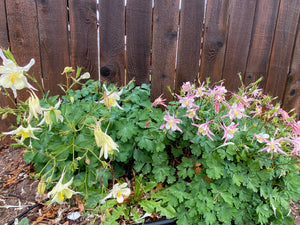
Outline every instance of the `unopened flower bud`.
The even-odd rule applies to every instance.
[[[8,113],[4,113],[1,118],[2,118],[2,120],[6,119],[8,115]]]
[[[40,196],[44,194],[46,186],[45,182],[44,182],[43,178],[42,178],[38,185],[37,189],[38,193]]]
[[[90,73],[88,72],[85,73],[80,76],[80,79],[89,79],[90,77]]]

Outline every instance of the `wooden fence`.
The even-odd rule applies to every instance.
[[[70,0],[0,0],[0,47],[11,49],[19,65],[26,65],[32,57],[37,61],[30,71],[38,80],[43,81],[44,88],[54,94],[60,93],[56,83],[63,82],[62,72],[65,66],[82,66],[84,71],[89,71],[94,79],[100,79],[121,85],[134,78],[137,84],[151,82],[152,98],[164,93],[166,97],[170,97],[167,86],[177,91],[184,81],[192,81],[199,76],[202,81],[208,76],[214,82],[224,78],[226,87],[230,90],[236,90],[240,83],[236,73],[241,73],[245,82],[249,83],[260,77],[264,78],[261,84],[265,92],[278,97],[286,109],[296,108],[296,112],[300,112],[300,43],[299,22],[300,0],[153,0]],[[0,130],[7,130],[10,120],[1,120]],[[9,104],[7,99],[0,97],[0,106]]]

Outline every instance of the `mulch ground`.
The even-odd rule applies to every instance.
[[[16,149],[6,146],[0,146],[0,224],[7,224],[11,222],[15,224],[11,221],[19,216],[23,212],[29,208],[40,203],[43,198],[47,196],[39,197],[37,194],[38,181],[31,178],[30,174],[34,173],[32,165],[25,163],[23,159],[23,149]],[[35,208],[31,210],[19,219],[19,221],[24,217],[28,217],[29,224],[36,225],[60,224],[67,225],[79,225],[90,224],[90,221],[84,220],[81,216],[79,219],[75,220],[68,219],[67,216],[74,212],[83,210],[83,206],[81,203],[80,199],[74,199],[75,205],[71,207],[67,204],[59,207],[54,205],[49,206],[40,204]],[[295,225],[300,225],[300,198],[298,202],[292,201],[290,205],[291,207],[291,214],[295,219]],[[99,219],[93,224],[100,224],[100,219]]]

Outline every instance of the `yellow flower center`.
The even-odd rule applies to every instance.
[[[24,139],[30,137],[30,136],[29,132],[27,132],[24,130],[20,130],[20,131],[15,134],[18,135],[22,135],[22,136]]]
[[[64,191],[62,191],[58,193],[59,200],[62,201],[64,200]]]
[[[235,130],[233,129],[229,129],[229,133],[234,134],[235,132]]]
[[[201,127],[200,126],[198,130],[200,133],[204,133],[206,131]]]
[[[274,150],[274,144],[272,142],[270,145],[271,150]]]
[[[186,99],[185,104],[185,105],[189,105],[189,103]]]
[[[172,120],[169,124],[170,128],[172,128],[173,124]]]
[[[119,190],[117,192],[117,197],[121,197],[122,196],[122,192],[123,191]]]
[[[238,116],[238,111],[236,109],[234,112],[235,117],[236,116]]]
[[[16,74],[15,73],[11,73],[10,75],[10,79],[11,83],[14,83],[16,76]]]

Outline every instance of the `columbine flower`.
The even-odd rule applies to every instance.
[[[206,94],[208,94],[204,91],[206,91],[206,88],[204,86],[204,81],[201,86],[194,90],[195,97],[201,97]]]
[[[246,107],[250,107],[250,102],[256,100],[253,98],[249,98],[246,96],[240,96],[236,94],[235,93],[235,97],[239,100],[239,103]]]
[[[119,99],[120,101],[120,95],[121,95],[123,90],[119,91],[120,92],[112,91],[110,92],[107,90],[105,85],[103,85],[104,89],[105,89],[104,98],[100,103],[104,103],[104,104],[110,111],[111,107],[113,107],[117,106],[119,109],[123,109],[117,102]]]
[[[73,194],[76,194],[80,192],[76,192],[68,188],[72,184],[73,178],[72,176],[71,180],[64,184],[62,184],[63,179],[65,174],[65,172],[63,171],[60,179],[56,185],[54,187],[48,194],[48,198],[52,198],[50,204],[56,202],[60,204],[66,199],[70,199],[71,198]]]
[[[277,139],[271,138],[270,142],[269,140],[264,140],[264,141],[267,145],[268,146],[258,151],[259,152],[265,151],[271,154],[271,158],[273,158],[273,153],[276,152],[277,152],[287,155],[287,153],[286,153],[280,148],[281,146],[280,142],[285,139],[281,138]]]
[[[261,107],[256,105],[255,111],[253,111],[249,112],[254,114],[252,118],[256,117],[257,115],[261,115],[262,113],[262,108]]]
[[[110,197],[116,198],[118,203],[122,203],[124,201],[124,197],[128,197],[129,196],[131,192],[129,188],[127,187],[127,183],[122,183],[124,184],[119,185],[119,183],[118,183],[114,185],[112,190],[109,193],[102,201],[103,202],[107,199],[112,198]]]
[[[181,104],[180,108],[184,108],[191,109],[193,107],[198,107],[198,106],[194,104],[194,95],[187,94],[189,95],[182,97],[176,94],[177,98],[178,97],[180,105]]]
[[[97,146],[101,148],[99,158],[101,158],[103,154],[105,159],[109,158],[108,157],[108,154],[113,154],[113,150],[115,150],[119,151],[118,148],[119,147],[112,139],[112,138],[101,130],[100,123],[102,121],[96,121],[96,125],[94,129],[94,135]]]
[[[293,131],[296,135],[300,135],[300,121],[297,122],[293,120],[294,121],[289,122],[288,125],[290,125],[292,127]]]
[[[29,121],[34,117],[38,119],[38,114],[42,115],[43,114],[43,110],[40,105],[39,99],[34,92],[32,92],[30,93],[31,97],[28,98],[29,112],[29,117],[28,119]]]
[[[164,116],[164,121],[165,119],[166,123],[161,125],[160,128],[161,129],[165,128],[172,131],[171,132],[172,134],[172,132],[177,130],[181,132],[183,131],[177,126],[177,124],[183,122],[179,119],[176,119],[174,115],[172,116],[169,115],[169,112],[166,113],[168,114]]]
[[[219,109],[220,103],[225,101],[225,99],[224,94],[228,92],[227,91],[225,87],[223,85],[223,81],[219,86],[215,86],[214,89],[210,90],[209,96],[210,95],[213,99],[214,97],[214,101],[215,111],[217,113],[219,113]]]
[[[223,135],[222,139],[225,139],[224,144],[228,139],[232,139],[233,138],[236,131],[238,131],[238,127],[237,129],[238,123],[236,124],[232,122],[228,127],[227,125],[227,127],[221,124],[222,129],[224,130],[224,137]]]
[[[300,146],[300,137],[298,136],[297,136],[290,140],[291,142],[292,144],[293,142],[294,147],[293,151],[289,154],[299,156]]]
[[[184,83],[183,84],[181,88],[182,93],[187,94],[185,93],[190,93],[192,91],[193,85],[192,86],[190,82],[186,82]]]
[[[162,106],[166,107],[166,104],[164,103],[166,100],[167,99],[162,99],[162,95],[164,94],[162,94],[157,98],[155,99],[151,106],[151,107],[159,105],[164,105]]]
[[[59,100],[57,104],[54,107],[52,106],[44,111],[44,117],[40,123],[37,125],[39,126],[45,122],[49,127],[49,129],[50,131],[53,123],[53,121],[51,119],[51,112],[54,112],[56,119],[55,123],[56,122],[58,122],[58,120],[63,121],[63,116],[61,115],[61,111],[59,110],[58,109],[61,103],[61,100]]]
[[[14,135],[21,136],[21,139],[17,141],[19,142],[17,143],[23,143],[23,141],[27,138],[39,139],[36,136],[35,138],[33,131],[41,129],[39,128],[35,128],[31,127],[30,123],[26,128],[21,125],[22,126],[20,126],[15,130],[8,132],[3,132],[3,134],[10,135]]]
[[[198,118],[197,113],[198,107],[196,108],[192,108],[187,110],[187,114],[184,115],[184,116],[189,118],[193,120],[194,122],[194,118],[199,119],[199,116]]]
[[[258,134],[254,134],[254,137],[258,139],[256,140],[260,143],[266,142],[266,141],[269,137],[269,135],[264,133],[260,133]]]
[[[242,104],[239,104],[233,103],[231,107],[229,104],[229,109],[230,109],[228,114],[225,116],[230,116],[228,117],[232,120],[231,121],[236,118],[241,119],[243,117],[249,117],[243,113],[245,110]]]
[[[214,139],[210,136],[213,135],[211,136],[215,136],[210,130],[208,124],[212,121],[209,121],[205,123],[198,125],[200,124],[195,124],[193,123],[191,124],[197,127],[198,127],[197,135],[201,134],[205,136],[207,136],[212,140]]]
[[[31,59],[28,65],[24,66],[25,67],[20,67],[17,65],[11,60],[6,58],[1,48],[0,50],[0,57],[2,58],[3,62],[3,66],[0,66],[0,74],[3,74],[0,78],[0,86],[3,86],[4,88],[8,88],[12,89],[15,98],[17,97],[17,93],[16,90],[18,90],[22,89],[26,87],[31,89],[36,90],[33,86],[29,84],[25,75],[24,74],[25,71],[26,73],[35,62],[34,59]]]

